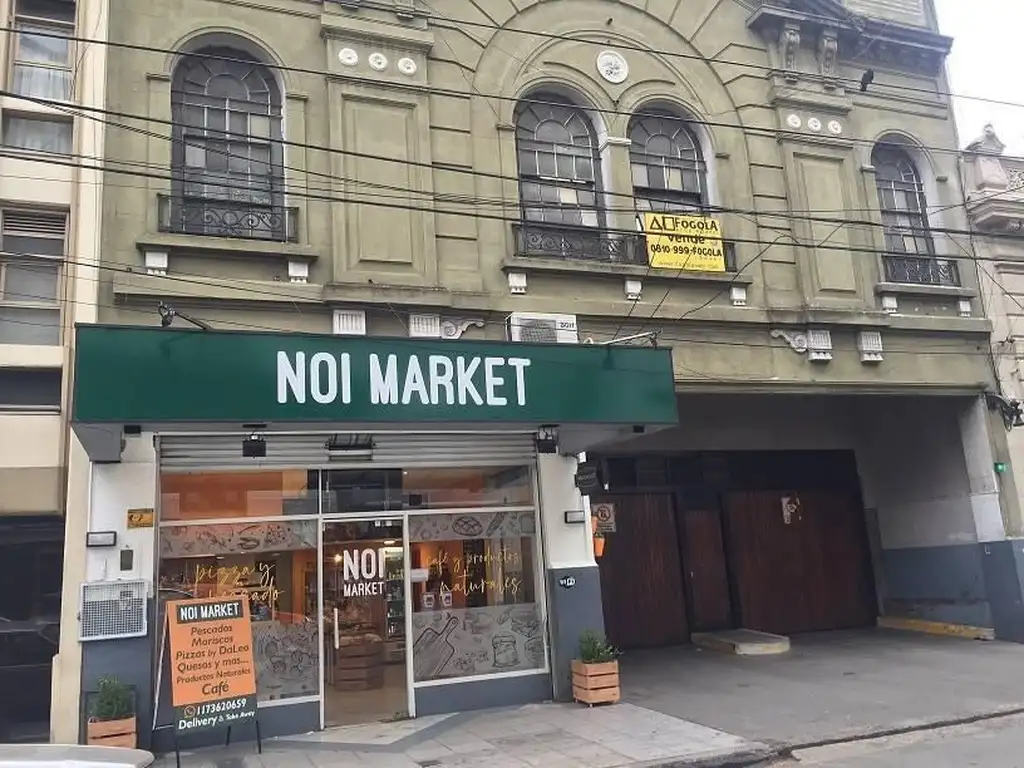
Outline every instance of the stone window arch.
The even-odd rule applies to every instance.
[[[173,126],[171,228],[186,233],[266,239],[292,239],[290,227],[283,209],[284,187],[282,137],[282,94],[268,66],[244,50],[223,46],[208,46],[182,56],[173,72],[171,101]]]
[[[597,228],[603,224],[603,215],[598,201],[601,190],[599,147],[594,126],[584,110],[563,97],[549,92],[540,92],[532,95],[518,105],[515,114],[515,129],[520,197],[523,219],[529,223],[543,223]]]
[[[685,119],[667,110],[648,110],[632,117],[629,124],[630,162],[634,201],[638,211],[676,212],[683,211],[698,211],[708,204],[707,170],[700,143]]]

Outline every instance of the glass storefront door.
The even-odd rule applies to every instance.
[[[366,520],[328,520],[323,523],[322,565],[324,712],[324,723],[326,727],[391,719],[408,715],[408,689],[406,659],[406,576],[403,519],[399,516]]]

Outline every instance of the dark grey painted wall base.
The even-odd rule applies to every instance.
[[[263,739],[279,736],[293,735],[318,730],[320,726],[320,711],[319,702],[303,702],[305,703],[261,708],[258,711],[260,734]],[[179,737],[179,749],[186,750],[225,744],[227,734],[226,728],[195,733]],[[170,728],[161,728],[153,734],[151,751],[160,754],[173,753],[174,747],[173,736]],[[233,727],[231,734],[231,743],[252,743],[254,753],[256,734],[254,724]]]
[[[996,639],[1024,643],[1024,539],[950,546],[882,550],[886,593],[884,607],[886,615],[920,619],[994,629]]]
[[[421,688],[416,689],[415,697],[417,717],[504,706],[513,706],[551,700],[551,679],[549,674],[537,674],[467,682]]]
[[[586,629],[604,633],[603,611],[599,568],[596,566],[549,570],[547,574],[549,599],[548,610],[550,630],[552,680],[555,701],[572,701],[571,661],[577,654],[580,636]],[[564,579],[571,579],[571,586],[565,586],[559,582]]]
[[[96,691],[99,679],[106,676],[116,677],[119,681],[134,688],[135,692],[139,746],[149,750],[150,742],[149,726],[153,716],[153,640],[151,636],[105,641],[91,641],[82,643],[81,696],[81,711],[80,742],[86,743],[86,724],[91,701],[91,694]]]

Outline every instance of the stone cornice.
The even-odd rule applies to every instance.
[[[756,9],[748,19],[748,27],[763,35],[777,38],[787,25],[795,25],[808,37],[817,37],[827,33],[834,34],[839,39],[838,60],[855,60],[864,64],[935,76],[941,73],[945,59],[952,47],[952,39],[931,30],[872,19],[851,13],[835,0],[774,0],[775,5],[770,1]]]

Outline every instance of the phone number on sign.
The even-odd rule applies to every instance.
[[[202,716],[227,712],[231,712],[246,708],[248,699],[244,697],[201,704],[196,706],[196,716]]]
[[[653,253],[659,253],[696,256],[717,257],[721,255],[718,249],[707,247],[702,247],[691,245],[675,245],[659,244],[655,243],[650,245],[650,251]]]

